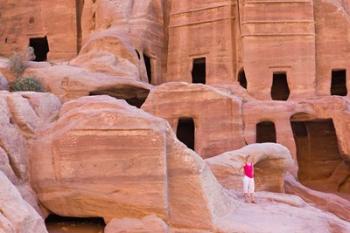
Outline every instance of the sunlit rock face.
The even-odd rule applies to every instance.
[[[84,97],[77,100],[68,102],[62,107],[59,119],[48,128],[38,134],[37,140],[33,141],[33,148],[30,155],[31,171],[31,181],[41,203],[52,212],[64,216],[88,217],[101,216],[108,222],[114,218],[131,217],[135,218],[150,214],[156,214],[166,221],[175,225],[179,224],[188,227],[194,226],[199,229],[203,228],[212,229],[214,223],[218,217],[224,215],[229,209],[234,207],[233,200],[227,199],[225,191],[217,182],[209,169],[200,157],[176,140],[166,121],[155,117],[127,104],[123,101],[119,101],[107,96]],[[184,206],[188,207],[187,211]]]
[[[1,113],[0,122],[1,127],[0,138],[0,181],[1,185],[0,198],[0,232],[9,233],[47,233],[43,217],[45,217],[45,211],[41,209],[35,194],[32,189],[29,183],[29,179],[28,146],[27,141],[32,139],[37,131],[53,120],[53,118],[57,116],[60,105],[58,98],[51,94],[25,92],[17,93],[10,93],[6,91],[0,91],[0,109]]]
[[[36,56],[40,60],[53,59],[72,58],[77,54],[78,44],[77,39],[79,30],[79,26],[77,22],[79,13],[76,10],[76,1],[67,0],[63,1],[45,1],[39,0],[10,2],[1,0],[0,4],[1,18],[2,23],[1,30],[1,50],[1,54],[10,55],[15,50],[19,51],[24,49],[29,45],[37,48],[42,56]]]
[[[348,184],[349,167],[348,162],[350,153],[348,140],[349,114],[349,106],[347,98],[336,96],[330,97],[322,97],[305,99],[298,101],[289,101],[286,103],[267,101],[250,101],[244,104],[243,107],[246,139],[249,144],[257,142],[277,142],[287,147],[295,161],[292,171],[304,185],[320,191],[336,193],[347,196],[349,195]]]
[[[2,24],[0,32],[0,54],[10,56],[12,52],[24,50],[28,45],[34,48],[37,61],[55,60],[59,61],[72,59],[80,53],[91,60],[80,58],[79,63],[83,63],[91,69],[106,70],[118,73],[113,68],[105,66],[119,61],[110,56],[119,49],[115,37],[121,38],[130,48],[129,55],[133,56],[133,63],[140,65],[141,77],[147,82],[160,83],[166,62],[166,40],[165,29],[167,6],[167,1],[151,0],[140,1],[124,0],[115,0],[111,1],[101,0],[68,0],[62,1],[54,0],[49,2],[42,0],[15,2],[9,2],[2,0],[0,4],[0,17]],[[152,68],[152,77],[147,78],[147,73],[144,60],[150,61]],[[110,48],[109,52],[100,51],[103,47]],[[94,49],[95,57],[86,53]],[[128,69],[129,64],[124,61],[124,69]],[[108,47],[109,42],[114,44]],[[122,55],[119,50],[118,56]]]
[[[348,0],[265,1],[197,0],[53,0],[0,1],[0,178],[3,188],[0,192],[0,233],[45,233],[44,218],[50,233],[145,232],[199,233],[266,232],[349,232],[350,192],[350,150],[349,79],[349,35],[350,6]],[[36,78],[48,93],[8,92],[16,77],[10,55],[14,52],[23,53],[30,45],[35,56],[24,56],[22,65],[26,68],[22,76]],[[257,206],[242,202],[240,169],[247,154],[253,154],[256,170]],[[65,222],[65,217],[75,221]]]
[[[177,134],[181,138],[181,127],[183,128],[184,140],[187,145],[192,141],[192,149],[202,156],[202,158],[207,158],[231,150],[241,148],[244,144],[242,110],[242,100],[210,86],[189,84],[184,82],[180,83],[169,83],[163,84],[152,89],[142,109],[152,114],[166,119]],[[182,127],[181,122],[186,123],[186,120],[193,120],[193,130],[189,129],[188,123]]]
[[[23,199],[21,195],[17,189],[6,176],[0,170],[0,183],[2,188],[0,194],[0,207],[1,211],[0,218],[0,232],[13,233],[17,232],[20,233],[32,233],[36,232],[41,233],[47,233],[43,218],[38,214],[30,204]]]
[[[42,204],[50,211],[62,216],[85,217],[103,217],[110,231],[124,229],[132,230],[131,221],[147,231],[153,226],[161,232],[169,228],[179,232],[198,232],[201,228],[208,232],[232,232],[235,228],[247,232],[255,232],[254,227],[247,222],[248,218],[243,217],[246,208],[251,208],[252,218],[257,220],[272,213],[283,223],[276,228],[285,232],[295,232],[306,227],[304,219],[312,217],[312,230],[327,227],[330,222],[339,228],[341,232],[346,232],[350,226],[339,219],[309,206],[297,197],[284,194],[276,194],[262,193],[257,196],[259,202],[271,207],[265,208],[242,203],[237,192],[227,190],[221,186],[203,159],[177,140],[171,129],[165,120],[155,117],[124,102],[107,96],[85,97],[65,103],[61,109],[58,120],[38,133],[37,139],[32,141],[32,149],[30,154],[31,174],[32,184]],[[292,159],[286,148],[272,144],[266,145],[265,151],[271,151],[270,156],[260,155],[259,151],[255,154],[257,161],[279,158],[282,171]],[[155,214],[161,219],[152,221],[144,216]],[[286,210],[291,212],[293,217],[282,215]],[[319,220],[326,217],[327,222]]]
[[[106,224],[104,223],[103,219],[99,218],[79,218],[65,217],[54,215],[50,215],[45,221],[47,229],[49,233],[103,233]]]
[[[220,155],[205,160],[206,161],[217,178],[219,182],[229,189],[235,189],[239,191],[243,189],[242,182],[242,167],[244,166],[247,156],[251,157],[254,165],[256,178],[255,183],[258,191],[284,192],[284,180],[285,174],[293,162],[292,158],[288,149],[278,144],[270,143],[263,143],[261,144],[251,144],[238,150],[226,152]]]

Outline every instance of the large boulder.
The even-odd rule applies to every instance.
[[[30,156],[32,184],[42,204],[51,211],[59,215],[67,216],[86,217],[99,216],[104,218],[107,222],[115,218],[138,218],[151,214],[156,214],[169,224],[182,226],[186,228],[205,229],[211,230],[219,218],[227,213],[228,209],[234,209],[234,201],[228,198],[224,189],[220,186],[204,161],[195,153],[178,141],[165,120],[153,116],[129,105],[125,102],[106,96],[84,97],[65,103],[61,110],[59,119],[37,135],[37,139],[32,142],[32,150]]]
[[[104,73],[108,75],[119,76],[119,77],[123,76],[135,80],[139,80],[140,76],[139,71],[140,62],[134,49],[130,43],[128,37],[124,33],[118,32],[120,31],[114,28],[100,32],[97,32],[91,35],[82,48],[78,56],[69,62],[72,65],[83,67],[92,72]]]
[[[57,97],[51,94],[47,93],[20,92],[16,93],[10,93],[6,91],[0,91],[0,111],[1,115],[0,120],[1,127],[0,136],[0,153],[4,171],[15,184],[17,179],[27,180],[28,176],[27,171],[28,167],[26,153],[26,139],[32,138],[37,130],[51,121],[57,114],[61,104]],[[9,169],[9,164],[11,165],[11,169]]]
[[[284,192],[284,176],[288,168],[293,162],[290,153],[287,148],[281,145],[273,143],[263,143],[261,144],[250,144],[238,150],[226,152],[220,155],[205,160],[206,161],[217,178],[220,183],[226,187],[231,189],[242,190],[242,179],[243,175],[241,170],[244,165],[247,156],[249,155],[252,157],[255,169],[255,173],[256,191],[265,191]]]
[[[0,132],[0,144],[2,154],[6,154],[11,165],[14,174],[19,178],[25,179],[27,175],[27,169],[26,148],[25,139],[32,137],[37,129],[43,126],[51,120],[59,108],[60,104],[59,100],[54,95],[46,93],[45,94],[39,93],[22,92],[20,93],[10,93],[6,91],[2,91],[0,94],[0,98],[1,114],[0,121],[2,128]],[[14,177],[8,169],[4,168],[4,170],[9,176],[12,181],[14,181]],[[3,155],[4,166],[6,167],[7,160]]]
[[[31,221],[27,215],[34,215],[31,217],[35,218],[39,215],[46,216],[39,206],[36,196],[29,183],[28,166],[29,168],[27,153],[28,149],[27,145],[27,141],[35,137],[36,131],[52,121],[57,115],[61,104],[57,97],[48,93],[21,92],[11,93],[4,91],[0,91],[0,123],[1,127],[0,136],[0,172],[7,177],[8,181],[1,185],[3,192],[15,192],[7,199],[0,199],[0,208],[10,206],[16,207],[18,204],[18,210],[7,210],[13,214],[12,218],[15,219],[19,212],[24,211],[20,217],[25,219],[12,220],[11,226],[18,232],[38,232],[34,226],[31,228],[26,221]],[[17,230],[29,226],[28,231]],[[6,190],[5,185],[11,186],[10,190]],[[36,221],[30,224],[37,224]],[[9,229],[4,232],[11,232]],[[11,195],[7,193],[3,195]],[[35,211],[38,213],[33,214]],[[21,208],[19,205],[23,205]]]
[[[125,0],[102,0],[98,1],[90,0],[85,0],[82,18],[82,35],[84,43],[82,50],[84,54],[87,51],[92,51],[93,47],[97,48],[92,56],[98,56],[103,52],[119,56],[126,59],[137,66],[141,81],[155,83],[160,83],[165,72],[167,51],[166,40],[167,22],[165,13],[167,10],[167,2],[156,0],[145,0],[141,1]],[[145,62],[145,57],[150,58],[151,73],[151,77],[148,77]],[[101,67],[102,63],[97,64]],[[110,64],[109,61],[106,65]]]
[[[51,92],[60,98],[63,102],[85,96],[87,96],[95,92],[103,91],[118,98],[127,100],[130,99],[137,98],[145,100],[152,86],[146,83],[137,80],[137,75],[131,75],[120,70],[117,76],[99,72],[89,71],[89,68],[76,66],[65,64],[61,64],[59,65],[55,65],[43,68],[31,68],[26,71],[27,76],[35,76],[43,85],[46,90]]]

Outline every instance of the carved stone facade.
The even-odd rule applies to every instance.
[[[0,18],[1,22],[0,33],[0,54],[5,55],[10,55],[14,51],[22,51],[32,43],[32,47],[36,39],[43,44],[48,43],[48,52],[47,57],[49,60],[54,59],[63,59],[72,58],[78,53],[79,23],[80,20],[77,13],[77,5],[78,1],[69,0],[61,1],[56,0],[52,1],[35,0],[31,1],[10,1],[0,0],[0,7],[1,14]]]

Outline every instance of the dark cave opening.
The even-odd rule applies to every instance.
[[[347,96],[346,75],[346,70],[344,69],[342,70],[332,70],[331,89],[331,95]]]
[[[247,89],[247,83],[248,85],[244,69],[241,69],[238,74],[238,81],[240,85],[241,86],[246,89]]]
[[[29,46],[33,48],[34,49],[35,59],[34,61],[38,61],[38,62],[47,60],[47,54],[49,51],[49,46],[48,42],[47,37],[43,37],[41,38],[30,38]]]
[[[204,57],[200,58],[197,58],[193,60],[192,73],[192,83],[198,83],[205,84],[206,82],[206,58]]]
[[[147,73],[148,80],[151,85],[152,82],[152,68],[151,59],[148,55],[144,54],[143,55],[144,61]]]
[[[194,150],[195,144],[195,126],[193,118],[180,118],[178,121],[177,129],[176,134],[178,139],[182,142],[189,148],[193,150]]]
[[[264,122],[259,122],[256,126],[256,143],[262,143],[269,142],[276,143],[276,132],[275,125],[273,122],[269,121],[262,121]]]
[[[129,104],[138,108],[140,108],[143,104],[147,98],[150,91],[149,90],[135,87],[121,87],[119,88],[113,88],[98,90],[90,92],[89,96],[100,95],[108,95],[117,99],[123,99]]]
[[[91,218],[66,217],[58,216],[60,215],[51,214],[46,218],[45,223],[49,233],[98,233],[103,232],[104,229],[106,225],[103,219],[104,218],[99,218],[95,217]]]
[[[275,72],[277,73],[273,73],[273,80],[271,90],[271,98],[274,100],[282,100],[284,101],[288,99],[290,94],[290,91],[287,80],[287,76],[286,72]]]
[[[84,0],[76,0],[76,19],[77,37],[77,52],[78,54],[81,48],[82,42],[82,19],[84,4]]]
[[[350,166],[346,164],[341,155],[338,146],[338,141],[334,124],[332,119],[313,120],[307,119],[308,120],[291,117],[291,124],[296,145],[297,151],[297,159],[299,168],[298,173],[298,178],[303,184],[319,191],[332,192],[339,192],[350,193],[350,181],[348,178],[350,174]]]

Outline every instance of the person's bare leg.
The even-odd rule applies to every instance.
[[[252,203],[256,203],[255,196],[254,198],[254,193],[250,193],[250,199]]]
[[[244,193],[244,198],[246,203],[249,203],[250,202],[249,195],[248,193]]]
[[[250,186],[251,184],[249,195],[250,195],[250,199],[252,203],[256,203],[255,196],[254,198],[255,188],[255,182],[254,177],[251,181],[251,182]]]

